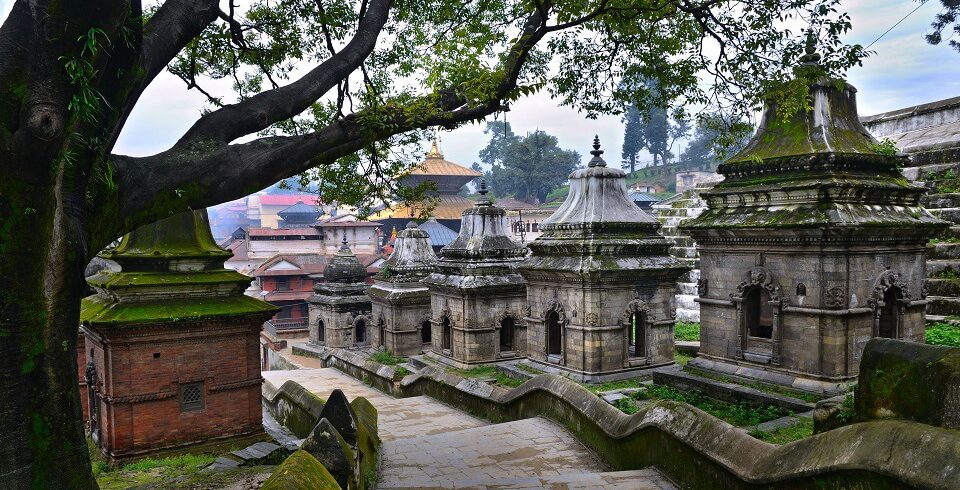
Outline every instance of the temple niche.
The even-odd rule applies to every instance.
[[[86,353],[84,370],[91,438],[112,462],[197,443],[262,432],[261,373],[259,336],[262,324],[275,313],[276,307],[243,294],[252,279],[222,266],[232,254],[217,246],[211,234],[205,209],[181,214],[139,228],[125,236],[114,250],[103,252],[100,257],[117,262],[122,269],[118,272],[105,268],[87,280],[97,294],[82,299],[80,319]]]
[[[345,234],[340,249],[324,270],[323,277],[314,283],[314,294],[307,299],[309,306],[309,343],[306,348],[314,347],[344,348],[370,345],[370,324],[371,302],[366,293],[368,286],[365,281],[367,277],[366,269],[352,252],[347,244]]]
[[[481,181],[480,197],[473,207],[463,212],[460,231],[455,241],[442,249],[434,272],[422,281],[430,290],[432,321],[432,342],[431,353],[456,365],[466,365],[522,357],[526,350],[526,335],[523,321],[526,298],[525,282],[515,269],[529,250],[509,237],[504,210],[494,205],[487,197],[486,183]]]
[[[373,345],[397,356],[407,356],[421,353],[425,345],[432,343],[431,304],[429,289],[420,281],[431,273],[438,259],[432,248],[428,233],[418,228],[415,222],[410,221],[397,236],[392,255],[382,264],[380,272],[374,277],[375,283],[367,291],[372,303],[372,317],[375,323],[372,332]]]
[[[527,353],[529,360],[567,371],[581,381],[598,381],[636,376],[637,371],[672,363],[674,358],[674,292],[678,278],[690,269],[668,253],[671,243],[657,233],[659,222],[639,208],[628,198],[624,171],[607,167],[599,142],[595,137],[591,159],[587,168],[575,170],[570,176],[570,193],[558,210],[541,224],[542,235],[529,245],[533,253],[518,268],[527,283]]]
[[[923,188],[908,183],[898,170],[904,158],[878,153],[877,143],[858,121],[854,88],[841,80],[819,79],[810,85],[811,110],[798,112],[786,120],[779,115],[777,105],[768,103],[760,127],[745,149],[721,165],[718,170],[726,179],[702,194],[709,209],[682,226],[697,242],[701,259],[701,277],[698,289],[702,323],[700,354],[688,365],[703,370],[763,380],[817,393],[841,393],[856,376],[864,345],[871,337],[886,337],[923,342],[926,300],[924,246],[945,224],[920,207]],[[810,41],[804,63],[814,65],[818,60]]]

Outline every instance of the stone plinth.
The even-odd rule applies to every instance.
[[[897,171],[903,159],[878,153],[876,142],[857,120],[855,89],[841,81],[821,79],[811,84],[812,107],[785,120],[778,114],[776,105],[768,105],[758,132],[744,149],[717,169],[727,178],[702,195],[709,209],[682,226],[696,240],[701,258],[701,277],[698,300],[701,307],[701,351],[692,364],[706,369],[768,379],[813,392],[840,392],[856,375],[865,343],[874,336],[924,341],[925,275],[924,244],[947,224],[932,216],[919,203],[925,189],[911,184]]]
[[[341,348],[370,345],[371,319],[370,321],[371,302],[366,293],[368,286],[365,282],[367,275],[366,270],[347,245],[345,238],[337,254],[327,266],[322,277],[315,278],[314,294],[307,299],[309,307],[309,332],[311,345]]]
[[[114,461],[142,455],[154,451],[262,431],[260,398],[262,381],[259,354],[259,333],[262,325],[276,310],[273,306],[243,294],[251,278],[222,267],[231,254],[217,247],[211,236],[205,210],[180,215],[140,228],[124,237],[119,247],[103,256],[117,262],[122,268],[121,272],[102,271],[87,281],[98,293],[81,301],[81,329],[85,336],[87,396],[91,435],[105,455]]]
[[[587,168],[574,171],[570,176],[570,191],[565,201],[555,213],[541,224],[542,235],[530,244],[532,255],[518,268],[527,282],[527,355],[530,359],[567,370],[580,379],[592,381],[635,375],[636,371],[672,363],[674,358],[673,341],[675,320],[674,293],[676,282],[690,268],[668,253],[671,243],[657,233],[658,221],[640,209],[628,198],[624,173],[618,169],[608,168],[600,156],[599,143],[595,139],[593,157]]]
[[[431,306],[429,289],[420,282],[434,269],[437,259],[432,247],[428,233],[418,228],[415,222],[411,221],[398,235],[391,255],[374,278],[375,282],[367,292],[372,304],[372,317],[375,323],[371,338],[374,344],[397,356],[407,356],[421,353],[425,345],[430,345],[432,341]]]
[[[435,272],[423,280],[430,290],[432,318],[432,352],[464,365],[521,357],[526,350],[526,334],[524,320],[526,285],[516,269],[528,250],[510,237],[506,226],[505,211],[493,205],[486,197],[486,183],[481,183],[481,197],[473,207],[463,212],[460,232],[456,240],[442,250]]]

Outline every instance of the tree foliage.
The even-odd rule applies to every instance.
[[[576,151],[560,149],[557,138],[539,130],[529,133],[523,138],[514,137],[501,148],[501,162],[494,163],[490,171],[485,176],[496,196],[511,196],[530,203],[540,203],[545,201],[548,194],[567,181],[568,176],[579,164],[580,156]]]
[[[636,171],[637,160],[641,151],[646,147],[643,119],[640,110],[631,104],[621,119],[624,124],[624,139],[621,152],[622,162],[622,168],[626,170],[628,169],[631,174]]]
[[[940,0],[943,6],[943,10],[935,16],[934,20],[931,24],[933,31],[925,36],[928,43],[935,45],[939,45],[943,40],[943,35],[944,31],[948,31],[947,41],[950,46],[960,52],[960,40],[954,38],[960,35],[960,8],[960,1],[956,0]]]
[[[692,136],[680,157],[680,162],[691,167],[704,168],[704,169],[713,168],[727,156],[737,153],[746,145],[753,131],[753,127],[750,123],[743,121],[727,121],[722,116],[715,114],[704,114],[698,121]]]

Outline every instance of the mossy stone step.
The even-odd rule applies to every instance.
[[[936,217],[954,223],[960,223],[960,208],[941,208],[939,209],[929,209],[930,213]]]
[[[939,296],[928,296],[927,299],[928,302],[926,310],[929,314],[948,316],[960,316],[960,298]]]
[[[928,259],[960,259],[960,242],[949,242],[947,243],[936,243],[927,247],[927,255]]]
[[[960,260],[944,259],[935,259],[931,260],[927,260],[926,266],[927,270],[927,274],[929,278],[936,278],[953,275],[953,273],[960,274]]]
[[[960,193],[941,193],[939,194],[927,194],[921,198],[921,204],[928,209],[943,208],[951,208],[960,207]]]
[[[945,297],[960,297],[960,278],[932,278],[927,279],[928,293],[929,295]]]

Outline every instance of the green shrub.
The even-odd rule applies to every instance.
[[[938,345],[956,347],[960,347],[960,328],[947,323],[933,323],[926,328],[926,343],[933,345]]]
[[[639,407],[637,403],[631,398],[627,397],[616,401],[616,407],[623,412],[628,415],[633,414],[639,411]]]
[[[386,351],[378,351],[370,356],[369,359],[384,365],[393,366],[406,362],[407,358],[399,357],[395,356]]]
[[[393,380],[396,381],[402,380],[403,378],[412,373],[408,369],[402,366],[399,366],[394,369],[394,373]]]
[[[675,340],[692,341],[700,341],[700,323],[677,321],[675,328]]]

